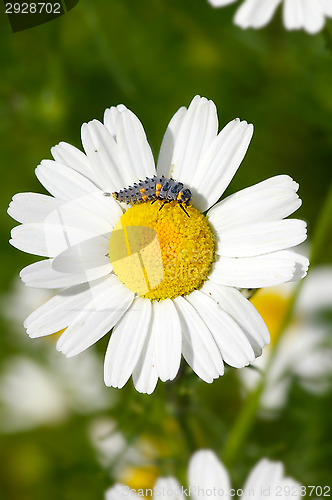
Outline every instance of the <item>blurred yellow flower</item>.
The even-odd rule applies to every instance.
[[[331,361],[332,353],[332,348],[328,333],[329,326],[318,314],[325,310],[332,310],[332,297],[331,293],[332,273],[332,265],[313,269],[309,273],[296,303],[292,318],[276,347],[273,360],[268,372],[265,374],[265,368],[270,357],[272,347],[268,346],[261,356],[251,364],[263,372],[245,368],[238,373],[246,391],[250,391],[255,388],[262,376],[266,376],[266,385],[262,395],[260,405],[265,414],[271,416],[285,405],[292,380],[296,378],[303,388],[312,392],[322,392],[329,387],[332,371]],[[252,301],[256,308],[260,313],[269,329],[272,345],[281,325],[288,305],[294,290],[294,284],[289,283],[262,290],[260,290],[253,296]]]

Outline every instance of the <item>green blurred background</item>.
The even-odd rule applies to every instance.
[[[34,169],[43,158],[50,158],[50,147],[62,140],[80,147],[80,127],[83,122],[96,118],[102,120],[105,107],[123,103],[137,114],[143,124],[153,150],[156,156],[169,119],[180,106],[188,105],[194,95],[199,94],[214,100],[218,108],[220,127],[237,116],[253,123],[256,130],[248,153],[227,194],[277,174],[290,174],[299,184],[303,205],[296,215],[308,221],[309,240],[312,239],[331,178],[332,150],[332,21],[328,23],[324,31],[316,36],[283,30],[280,11],[271,24],[259,31],[242,30],[231,23],[236,6],[215,10],[204,0],[81,0],[74,9],[52,22],[13,34],[3,9],[1,13],[0,47],[1,235],[1,295],[5,298],[21,268],[39,259],[11,248],[8,242],[10,229],[15,223],[5,214],[12,195],[24,191],[44,192],[34,175]],[[105,489],[113,483],[108,471],[100,466],[87,435],[87,427],[92,416],[73,411],[64,423],[13,433],[4,433],[1,438],[0,462],[1,498],[14,500],[101,499]],[[162,473],[175,474],[183,481],[191,449],[178,425],[177,404],[184,410],[189,404],[195,418],[196,446],[211,447],[220,455],[231,425],[241,408],[242,401],[238,378],[230,372],[210,386],[188,376],[187,383],[194,386],[193,402],[188,402],[183,394],[171,384],[159,384],[154,397],[141,396],[132,389],[131,380],[123,391],[106,390],[112,401],[108,410],[98,410],[94,416],[107,415],[120,423],[121,432],[131,444],[143,433],[163,450],[155,461]],[[304,484],[329,484],[332,459],[330,426],[331,394],[310,396],[294,383],[289,404],[276,420],[257,420],[231,472],[236,486],[240,487],[253,464],[264,455],[285,462],[287,473]],[[42,360],[46,353],[40,342],[26,339],[22,328],[5,318],[1,319],[0,364],[11,355],[22,353]],[[318,264],[331,263],[331,238],[327,238],[317,260]],[[107,343],[105,339],[97,345],[100,374],[102,379],[102,357]]]

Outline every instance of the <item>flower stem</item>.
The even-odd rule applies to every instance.
[[[323,249],[327,238],[330,234],[330,230],[332,223],[332,182],[330,187],[320,214],[314,235],[312,243],[310,259],[311,266],[315,265],[319,259],[321,250]]]
[[[294,292],[290,301],[281,325],[276,335],[274,344],[271,346],[271,350],[268,362],[262,378],[256,389],[251,392],[245,402],[243,408],[235,422],[230,432],[223,451],[223,461],[227,467],[231,466],[236,458],[238,453],[246,440],[254,424],[261,396],[265,387],[267,375],[272,365],[277,347],[280,340],[291,319],[297,299],[304,281],[302,279],[298,284]],[[312,264],[315,264],[324,245],[332,217],[332,185],[331,185],[324,204],[321,211],[313,238],[311,255],[310,259]]]
[[[262,378],[259,384],[253,392],[251,392],[246,401],[241,412],[235,422],[230,432],[224,448],[222,456],[223,462],[226,467],[232,466],[237,454],[248,435],[254,422],[261,394],[262,394],[265,384],[264,378]]]

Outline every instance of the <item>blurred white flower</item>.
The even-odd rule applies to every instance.
[[[325,17],[332,17],[332,4],[331,0],[245,0],[236,12],[234,20],[235,24],[243,28],[253,28],[257,29],[266,25],[272,18],[278,6],[283,3],[283,21],[286,29],[291,30],[303,29],[310,34],[318,33],[323,27],[325,22]],[[236,2],[236,0],[208,0],[211,5],[215,7],[222,7]]]
[[[136,490],[136,494],[127,486],[117,484],[105,492],[105,500],[122,500],[129,496],[133,499],[137,499],[143,495],[150,497],[152,492],[154,498],[165,497],[171,500],[181,500],[188,496],[196,500],[206,500],[210,497],[224,498],[228,497],[261,500],[267,500],[276,498],[285,499],[290,497],[295,500],[301,497],[301,485],[293,479],[284,477],[284,469],[282,463],[263,459],[257,463],[249,475],[243,488],[236,490],[232,488],[227,470],[211,450],[201,450],[193,454],[189,464],[188,475],[188,488],[182,487],[174,477],[159,478],[151,491],[146,491],[141,488]]]
[[[1,428],[3,432],[16,432],[22,430],[27,430],[42,425],[50,425],[59,423],[67,417],[67,409],[64,395],[59,388],[56,382],[46,368],[23,356],[12,356],[6,362],[1,376],[0,391],[0,418]]]
[[[295,377],[303,388],[312,392],[322,392],[328,387],[332,372],[332,346],[328,344],[328,325],[319,319],[319,311],[332,310],[332,266],[323,266],[310,272],[302,288],[296,304],[292,320],[278,343],[272,364],[267,374],[266,384],[260,403],[262,410],[272,417],[274,412],[285,405],[292,380]],[[262,316],[269,329],[271,337],[271,345],[266,348],[261,357],[257,358],[252,365],[264,372],[271,353],[271,346],[274,342],[274,338],[282,322],[289,301],[294,290],[294,284],[290,283],[258,291],[251,300]],[[238,373],[247,391],[255,388],[263,375],[259,371],[245,368]]]
[[[86,352],[68,362],[58,353],[54,349],[54,344],[51,337],[44,342],[42,349],[38,349],[38,359],[27,357],[25,348],[25,354],[18,353],[7,357],[0,368],[0,425],[3,432],[14,432],[28,430],[43,425],[52,425],[57,424],[69,417],[72,412],[83,414],[97,411],[110,407],[114,401],[114,392],[110,392],[101,381],[102,372],[97,354],[92,350]],[[51,291],[24,287],[18,279],[14,284],[11,292],[1,297],[0,302],[3,315],[14,325],[14,333],[22,332],[22,339],[26,337],[22,324],[24,318],[36,308],[55,294]],[[17,346],[18,335],[12,344]]]
[[[136,447],[130,447],[127,442],[123,434],[118,430],[116,422],[112,419],[104,417],[96,419],[89,424],[88,435],[101,465],[105,467],[112,466],[115,461],[117,462],[117,466],[122,466],[124,462],[131,461],[136,462],[141,460],[142,458]]]
[[[10,344],[14,347],[26,349],[30,351],[34,351],[42,349],[54,340],[50,338],[51,342],[45,343],[42,346],[35,343],[29,343],[26,335],[26,331],[23,326],[24,319],[37,308],[50,299],[56,294],[56,290],[51,290],[27,287],[22,285],[22,282],[18,277],[12,282],[8,292],[0,295],[0,313],[8,323],[10,327],[3,333],[7,336],[10,336],[9,340]]]
[[[101,410],[111,406],[113,397],[101,381],[100,366],[98,358],[93,351],[85,353],[66,364],[62,356],[51,348],[44,362],[36,361],[22,355],[15,355],[8,357],[2,367],[0,374],[0,425],[3,432],[14,432],[28,430],[39,426],[59,424],[73,413],[84,414]]]
[[[8,293],[1,296],[0,302],[1,312],[5,318],[14,324],[16,328],[20,329],[24,332],[23,324],[25,317],[55,295],[56,291],[37,288],[28,288],[22,285],[21,279],[15,279],[12,284],[11,289]]]
[[[129,443],[123,434],[119,431],[117,423],[112,418],[101,417],[94,420],[89,424],[88,431],[88,435],[99,462],[105,468],[109,468],[112,476],[134,488],[137,484],[149,486],[154,483],[157,476],[157,468],[153,465],[158,454],[156,449],[151,440],[141,436],[136,438]]]

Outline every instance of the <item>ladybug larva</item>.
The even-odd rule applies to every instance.
[[[178,182],[171,178],[168,178],[155,176],[150,178],[146,177],[146,179],[121,190],[119,192],[105,193],[105,196],[113,196],[118,202],[132,203],[150,201],[153,203],[158,200],[164,200],[159,209],[160,211],[165,204],[171,201],[178,201],[180,207],[186,214],[189,217],[188,213],[183,205],[184,203],[187,207],[190,202],[192,195],[190,189],[184,187],[183,182]]]

